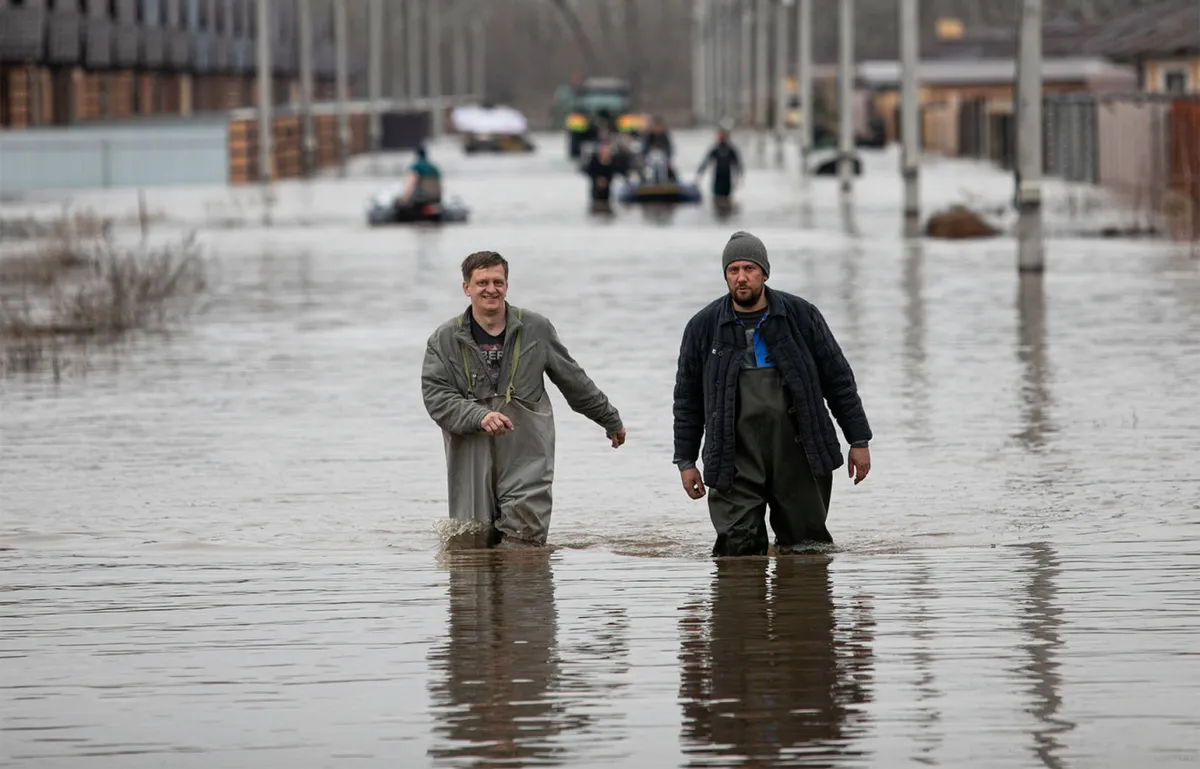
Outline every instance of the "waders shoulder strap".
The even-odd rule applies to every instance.
[[[471,387],[472,377],[469,357],[469,352],[465,343],[460,340],[460,347],[466,380],[467,386],[465,395],[469,398],[473,397],[473,392],[471,392]],[[463,325],[462,316],[457,317],[457,326],[460,330]]]
[[[521,346],[521,329],[518,328],[516,338],[514,342],[513,359],[510,374],[510,380],[506,391],[505,402],[507,404],[511,402],[515,384],[515,377],[519,361]],[[517,308],[517,317],[519,321],[522,317],[523,313],[523,308]]]

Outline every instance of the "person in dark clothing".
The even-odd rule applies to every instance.
[[[685,491],[694,500],[708,496],[710,517],[717,535],[713,556],[764,555],[769,550],[765,516],[768,508],[777,552],[789,552],[833,540],[826,526],[833,472],[842,465],[841,448],[828,411],[834,415],[851,447],[846,461],[856,486],[870,470],[869,442],[872,436],[852,371],[819,309],[800,297],[765,287],[771,269],[763,241],[746,232],[735,232],[724,249],[723,261],[729,294],[708,305],[688,322],[681,345],[674,394],[674,457]],[[702,437],[704,474],[698,471]]]
[[[675,182],[677,178],[673,165],[673,147],[671,139],[661,118],[655,118],[649,131],[643,141],[642,148],[643,164],[656,177],[666,178],[651,178],[654,182],[668,181]]]
[[[673,158],[673,148],[671,139],[661,118],[655,118],[652,124],[651,129],[647,134],[643,146],[643,153],[647,153],[652,149],[660,149],[669,159]]]
[[[706,155],[697,172],[697,177],[702,176],[710,163],[714,166],[712,192],[713,198],[724,199],[730,197],[733,187],[735,170],[739,180],[743,177],[744,171],[739,155],[735,147],[730,143],[728,133],[724,130],[719,130],[717,134],[717,142]]]
[[[614,177],[621,174],[621,170],[617,166],[612,155],[612,147],[608,144],[601,144],[591,156],[586,167],[585,171],[591,180],[591,200],[594,206],[598,204],[603,207],[610,203],[612,183]]]

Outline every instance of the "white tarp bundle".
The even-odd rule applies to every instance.
[[[512,135],[523,135],[528,129],[526,118],[518,111],[509,107],[501,107],[486,108],[479,106],[461,106],[453,109],[451,115],[453,125],[456,130],[464,133]]]

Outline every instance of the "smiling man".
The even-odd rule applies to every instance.
[[[447,463],[450,519],[476,523],[467,531],[482,535],[480,545],[502,548],[540,546],[546,543],[551,515],[555,436],[553,413],[545,385],[544,374],[560,389],[570,407],[603,427],[614,449],[624,444],[626,435],[619,413],[569,353],[546,317],[508,304],[508,261],[494,251],[472,253],[462,264],[463,292],[471,301],[467,309],[438,328],[428,340],[422,372],[422,395],[426,410],[443,431]]]
[[[680,351],[674,395],[674,457],[685,491],[694,500],[708,496],[709,513],[717,535],[712,556],[764,555],[769,551],[765,517],[769,505],[777,552],[785,553],[833,541],[826,526],[833,472],[843,464],[841,449],[826,403],[851,445],[847,460],[855,485],[865,479],[870,469],[869,441],[872,436],[850,367],[820,311],[799,296],[766,288],[771,266],[762,240],[746,232],[735,232],[724,249],[723,261],[729,293],[698,312],[686,326]],[[697,469],[703,439],[703,473]]]

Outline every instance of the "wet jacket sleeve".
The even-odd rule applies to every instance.
[[[681,471],[694,467],[700,452],[704,429],[705,413],[702,376],[705,341],[699,331],[700,326],[695,318],[685,327],[678,360],[673,402],[674,432],[674,452],[673,461]]]
[[[429,415],[441,428],[453,434],[464,435],[482,431],[481,422],[488,412],[486,408],[465,398],[455,386],[447,363],[436,349],[435,340],[431,338],[427,346],[423,364],[421,380],[423,401]]]
[[[559,388],[571,409],[602,426],[609,433],[617,432],[623,426],[619,413],[606,396],[572,357],[558,336],[554,326],[547,321],[548,331],[547,340],[546,372],[552,382]]]
[[[815,306],[811,308],[812,331],[814,339],[813,352],[817,367],[822,393],[834,417],[837,421],[847,441],[852,444],[870,441],[872,435],[851,368],[822,314]]]
[[[705,156],[697,170],[697,174],[702,174],[711,162],[715,162],[715,155],[716,151],[713,147]]]

